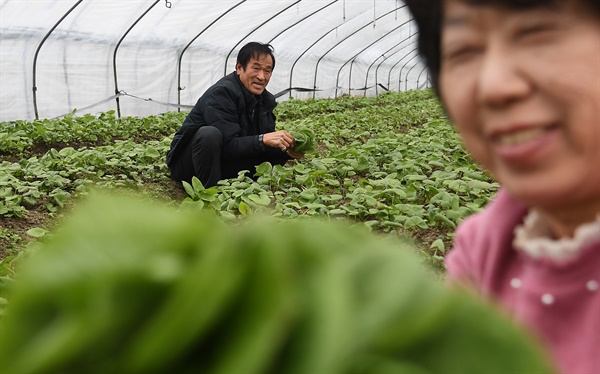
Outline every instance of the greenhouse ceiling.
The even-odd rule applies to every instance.
[[[254,0],[0,0],[0,121],[61,117],[74,111],[78,114],[115,110],[119,116],[144,116],[177,110],[188,110],[211,84],[234,69],[237,52],[248,41],[258,41],[272,44],[275,50],[276,66],[268,88],[279,100],[333,97],[344,95],[374,95],[388,90],[400,91],[431,86],[427,70],[417,53],[417,30],[404,3],[399,0],[298,0],[276,1]]]

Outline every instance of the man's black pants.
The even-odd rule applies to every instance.
[[[268,160],[272,164],[284,165],[288,158],[286,154],[282,153],[280,158],[275,158],[271,155],[265,154],[260,157],[250,157],[242,159],[229,160],[225,160],[221,157],[222,141],[222,134],[216,127],[210,126],[203,126],[198,129],[192,138],[184,147],[178,155],[176,159],[172,161],[170,169],[172,178],[176,180],[191,182],[192,177],[195,176],[200,180],[205,188],[215,186],[219,180],[233,178],[237,177],[239,172],[243,170],[250,170],[249,177],[254,177],[256,170],[256,166]]]

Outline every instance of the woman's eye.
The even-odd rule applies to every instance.
[[[469,58],[475,56],[480,52],[480,48],[472,46],[466,46],[464,47],[456,48],[448,51],[443,55],[444,59],[451,62],[454,61],[458,61]]]
[[[523,38],[538,37],[546,35],[550,35],[550,34],[554,29],[553,25],[543,24],[539,24],[535,25],[532,25],[524,27],[518,30],[516,34],[518,38]]]

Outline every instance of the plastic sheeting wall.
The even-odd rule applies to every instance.
[[[397,91],[430,86],[427,72],[416,52],[416,29],[403,2],[398,0],[295,0],[291,1],[227,0],[1,0],[0,5],[0,120],[51,118],[64,115],[74,110],[81,114],[117,110],[123,116],[144,116],[190,107],[211,84],[234,69],[237,52],[248,41],[270,42],[275,48],[276,66],[268,88],[282,100],[289,98],[333,97],[344,94],[373,95],[386,89]]]

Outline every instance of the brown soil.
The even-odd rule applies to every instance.
[[[36,239],[28,235],[27,230],[38,227],[50,230],[57,224],[61,217],[61,213],[69,209],[75,204],[76,199],[71,199],[64,208],[54,214],[50,214],[41,204],[38,208],[25,211],[23,217],[2,217],[0,220],[0,233],[6,233],[0,236],[0,260],[12,254],[29,243]],[[164,202],[168,204],[178,205],[187,195],[180,183],[172,180],[161,180],[156,182],[152,182],[145,184],[143,189],[135,192]],[[17,236],[6,236],[7,232]]]
[[[10,237],[0,236],[0,260],[7,256],[18,247],[21,247],[35,239],[27,234],[28,230],[35,227],[46,227],[53,219],[47,212],[36,210],[29,210],[24,213],[24,218],[4,217],[0,220],[0,232],[6,230],[19,237]]]

